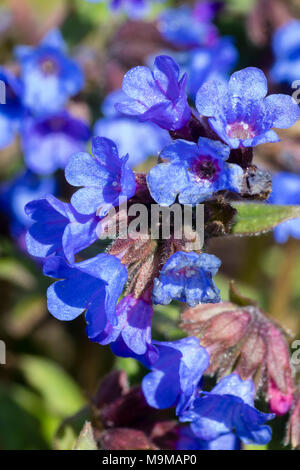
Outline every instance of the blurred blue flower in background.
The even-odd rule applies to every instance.
[[[15,49],[15,55],[21,66],[21,77],[24,87],[23,101],[25,106],[29,108],[34,114],[46,114],[55,113],[61,110],[65,105],[68,99],[80,91],[84,84],[84,78],[82,70],[77,63],[69,58],[66,54],[66,45],[59,30],[55,29],[48,33],[38,47],[24,46],[17,46]]]
[[[271,71],[271,76],[274,81],[288,83],[290,86],[294,80],[299,80],[300,74],[300,20],[292,20],[275,31],[272,42],[273,51],[275,58],[275,62]]]
[[[186,5],[180,6],[179,8],[169,9],[163,12],[160,16],[158,22],[158,27],[163,37],[170,42],[177,46],[188,48],[211,45],[218,39],[218,30],[211,22],[215,13],[215,4],[210,2],[199,2],[196,8],[192,8]]]
[[[300,205],[300,175],[286,172],[279,172],[272,177],[272,192],[268,201],[273,204],[284,205]],[[300,239],[300,218],[286,221],[275,227],[274,232],[275,240],[279,243],[284,243],[291,237],[298,239]]]
[[[0,149],[8,145],[12,142],[20,128],[21,123],[26,113],[25,109],[22,103],[22,95],[23,89],[22,82],[9,71],[1,66],[0,69],[0,80],[5,84],[4,97],[0,97],[5,99],[5,103],[0,103]]]
[[[24,232],[32,223],[31,219],[27,215],[24,209],[25,205],[31,201],[45,196],[51,193],[56,193],[56,183],[54,177],[40,177],[28,170],[24,170],[11,180],[4,184],[0,188],[0,207],[3,212],[6,213],[10,221],[12,236],[17,237],[21,236]]]
[[[26,165],[32,171],[41,174],[47,174],[55,172],[58,169],[64,169],[68,161],[70,156],[76,152],[84,151],[91,136],[91,133],[86,122],[73,117],[65,110],[54,115],[40,118],[35,118],[31,117],[24,121],[21,131],[21,138],[22,148]]]

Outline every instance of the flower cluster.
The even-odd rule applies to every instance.
[[[165,305],[175,300],[196,308],[201,304],[220,302],[220,293],[213,279],[222,263],[218,258],[201,250],[191,251],[184,235],[180,236],[171,227],[169,239],[151,237],[151,229],[134,237],[123,235],[121,226],[124,218],[130,219],[130,209],[134,204],[145,205],[149,210],[156,202],[163,206],[170,206],[176,201],[182,210],[184,205],[194,208],[199,202],[212,203],[220,194],[230,203],[232,192],[242,198],[245,179],[249,178],[249,167],[255,173],[251,152],[244,160],[244,148],[278,139],[271,127],[289,127],[299,118],[299,109],[288,95],[272,95],[266,98],[266,78],[259,69],[250,68],[234,73],[227,84],[209,81],[197,92],[196,111],[189,106],[185,89],[187,76],[181,75],[179,65],[170,56],[157,56],[152,70],[146,67],[135,67],[124,76],[123,87],[124,99],[116,104],[117,111],[129,117],[128,123],[156,126],[168,131],[173,140],[162,149],[157,164],[146,174],[134,173],[129,162],[136,161],[134,156],[122,155],[113,141],[105,137],[93,138],[92,153],[80,152],[71,155],[65,169],[65,177],[70,184],[79,189],[72,195],[71,203],[62,203],[52,195],[27,204],[26,211],[34,221],[27,235],[28,251],[43,262],[44,274],[57,280],[48,288],[48,309],[58,320],[69,321],[84,313],[87,325],[87,335],[94,342],[109,346],[118,356],[135,358],[150,370],[142,381],[142,390],[149,406],[160,409],[175,407],[179,421],[192,423],[190,429],[183,432],[182,439],[199,448],[238,447],[240,442],[265,444],[270,440],[271,430],[264,424],[274,416],[260,412],[254,406],[255,387],[250,376],[242,378],[235,373],[222,379],[210,392],[202,381],[214,358],[214,351],[203,347],[195,336],[165,342],[152,339],[151,325],[155,304]],[[112,221],[116,222],[118,234],[106,252],[84,260],[82,250],[92,245]],[[125,200],[128,212],[121,205]]]

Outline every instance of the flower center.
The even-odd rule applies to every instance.
[[[230,124],[227,125],[226,130],[227,133],[230,138],[245,139],[252,138],[256,135],[252,127],[248,124],[242,121],[241,122],[237,122]]]
[[[191,168],[191,171],[196,179],[203,180],[215,181],[218,177],[221,170],[218,161],[209,156],[200,156],[199,159],[194,162]]]
[[[56,61],[51,58],[48,57],[41,60],[40,65],[40,67],[42,71],[45,75],[52,75],[56,74],[58,70],[58,66],[56,62]]]

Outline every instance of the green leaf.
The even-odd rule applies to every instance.
[[[73,448],[73,450],[97,450],[97,445],[94,436],[92,427],[90,422],[86,422],[83,428],[80,433],[78,438]]]
[[[81,393],[77,385],[69,375],[60,367],[52,361],[39,357],[28,356],[26,355],[21,358],[19,366],[29,384],[38,391],[44,399],[48,408],[61,417],[66,417],[75,413],[83,406],[85,402]]]
[[[237,214],[235,217],[235,221],[232,230],[232,234],[248,235],[252,235],[266,232],[274,228],[281,223],[288,220],[296,218],[300,218],[300,206],[285,206],[257,203],[239,203],[232,203],[232,206],[237,210]]]

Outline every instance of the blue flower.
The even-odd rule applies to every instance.
[[[219,269],[221,262],[216,256],[204,253],[199,254],[192,252],[188,253],[179,251],[171,256],[160,271],[159,278],[155,278],[152,299],[155,304],[168,304],[173,300],[178,300],[184,302],[193,307],[200,303],[213,303],[220,302],[219,290],[212,279]]]
[[[15,50],[15,54],[21,65],[21,76],[24,86],[24,103],[32,112],[40,114],[56,113],[63,108],[70,96],[74,95],[80,91],[84,84],[84,79],[83,74],[79,66],[66,55],[66,47],[59,30],[51,30],[36,48],[29,46],[18,46]]]
[[[47,174],[55,172],[59,168],[64,169],[69,159],[70,155],[76,152],[85,150],[88,141],[91,135],[88,125],[83,121],[72,117],[66,110],[59,113],[46,117],[36,119],[30,118],[25,121],[21,134],[23,150],[26,164],[29,169],[40,174]]]
[[[152,366],[148,365],[151,370],[144,378],[142,382],[142,390],[149,405],[155,408],[163,409],[176,405],[177,413],[181,412],[194,394],[198,384],[209,364],[209,356],[206,350],[200,346],[199,340],[193,337],[189,337],[173,342],[162,342],[152,341],[159,353],[159,357]]]
[[[180,418],[182,422],[191,421],[191,431],[200,439],[211,441],[217,439],[222,436],[228,436],[233,433],[246,444],[254,443],[259,444],[265,444],[269,442],[271,438],[271,428],[263,424],[275,416],[273,415],[260,412],[254,406],[255,386],[251,380],[247,380],[243,381],[237,374],[232,374],[221,379],[219,383],[208,393],[204,393],[199,397],[194,399],[188,410],[183,412]]]
[[[162,13],[159,19],[158,26],[161,33],[164,38],[175,45],[187,48],[191,48],[201,46],[208,46],[213,44],[216,40],[218,36],[218,29],[210,22],[214,15],[214,7],[212,4],[208,5],[206,1],[206,10],[205,15],[201,12],[186,5],[184,5],[178,8],[168,9]]]
[[[85,316],[87,324],[87,334],[92,337],[101,333],[105,328],[108,320],[114,327],[118,322],[116,311],[117,302],[127,278],[127,273],[126,269],[117,258],[109,254],[101,253],[93,258],[74,264],[68,265],[63,257],[55,256],[50,256],[46,261],[44,265],[44,274],[60,280],[54,283],[47,290],[48,308],[51,314],[56,318],[60,320],[67,321],[73,320],[85,311]]]
[[[53,254],[65,255],[69,262],[73,263],[75,254],[86,248],[98,239],[96,230],[99,219],[95,216],[87,216],[77,213],[71,204],[61,202],[52,195],[45,196],[47,197],[32,201],[26,205],[25,211],[34,223],[30,227],[26,235],[26,243],[28,252],[33,256],[43,258]]]
[[[122,91],[115,91],[106,97],[103,103],[102,108],[105,117],[98,120],[95,125],[94,134],[98,136],[104,136],[112,140],[117,144],[118,150],[121,155],[129,154],[128,165],[133,168],[140,164],[149,157],[157,155],[159,151],[171,141],[171,139],[167,131],[158,127],[150,122],[140,122],[135,118],[121,116],[116,110],[114,105],[117,101],[121,101],[125,96]]]
[[[193,432],[190,427],[184,427],[179,429],[179,435],[176,447],[177,450],[241,450],[241,442],[233,433],[229,433],[221,436],[216,439],[212,440],[207,440],[199,439]]]
[[[267,142],[276,142],[280,139],[272,128],[288,128],[296,122],[300,115],[300,111],[298,106],[291,96],[281,94],[267,95],[267,79],[262,71],[254,67],[249,67],[232,74],[228,84],[215,80],[204,84],[199,90],[196,97],[196,107],[200,114],[209,117],[209,124],[222,140],[232,148],[255,146]]]
[[[71,203],[78,212],[82,214],[92,214],[98,211],[100,216],[104,215],[108,212],[110,208],[119,204],[119,198],[129,198],[133,196],[135,192],[136,186],[134,173],[127,165],[128,155],[119,158],[117,147],[111,140],[105,138],[95,137],[92,141],[92,152],[94,157],[87,153],[80,153],[72,155],[65,170],[65,175],[68,182],[74,186],[84,186],[72,196]]]
[[[199,138],[198,144],[179,139],[175,141],[168,146],[161,152],[160,157],[169,161],[166,163],[160,163],[151,169],[147,176],[147,181],[150,192],[155,201],[163,206],[168,206],[174,203],[177,197],[181,204],[190,204],[195,205],[209,198],[217,191],[227,189],[233,191],[239,192],[241,188],[243,173],[242,169],[238,165],[225,163],[230,153],[229,147],[218,141],[214,141],[206,138]]]
[[[151,322],[153,314],[153,309],[150,302],[142,298],[135,299],[132,295],[127,295],[117,305],[116,313],[118,320],[117,326],[113,326],[108,322],[106,327],[100,335],[89,335],[93,340],[103,345],[110,344],[112,351],[117,355],[123,357],[132,357],[139,358],[139,356],[145,356],[145,360],[152,362],[158,358],[157,348],[151,342]]]
[[[272,192],[268,201],[273,204],[284,205],[300,205],[300,175],[284,172],[279,172],[272,178]],[[279,243],[285,243],[290,236],[297,239],[300,239],[300,218],[296,219],[292,219],[282,223],[274,229],[274,234],[275,240]]]
[[[150,121],[167,130],[174,130],[182,128],[190,120],[191,112],[188,103],[185,89],[186,87],[187,76],[184,74],[180,80],[180,72],[178,64],[170,57],[166,56],[159,56],[155,59],[153,72],[148,67],[140,66],[136,67],[128,71],[124,78],[122,88],[124,92],[128,97],[127,101],[121,102],[116,105],[117,110],[125,115],[138,117],[142,121]]]
[[[272,42],[274,57],[275,55],[275,62],[271,71],[271,76],[274,81],[287,83],[291,85],[293,81],[298,80],[300,75],[300,20],[292,20],[287,23],[275,31]]]
[[[0,149],[10,144],[19,130],[22,119],[25,115],[25,110],[22,104],[22,85],[19,79],[17,78],[7,70],[0,66],[0,79],[4,84],[6,88],[0,91],[5,95],[0,98],[6,103],[0,103]]]
[[[7,213],[11,224],[11,231],[13,236],[18,237],[22,235],[25,229],[29,227],[32,222],[26,214],[24,210],[26,204],[35,199],[43,197],[48,194],[56,192],[56,184],[54,178],[50,177],[41,178],[29,171],[21,171],[15,178],[1,186],[0,191],[0,207],[3,212]]]

